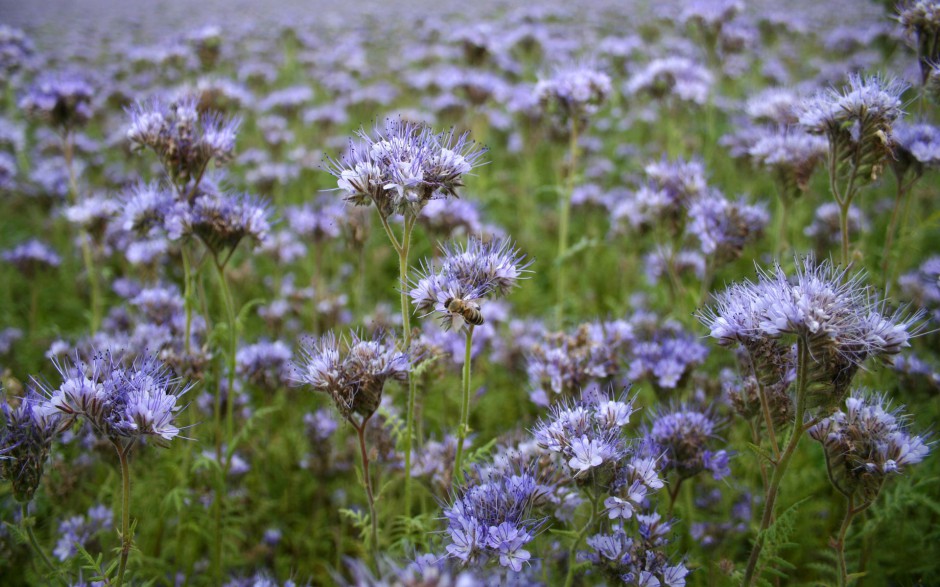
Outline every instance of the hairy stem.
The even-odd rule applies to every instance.
[[[774,517],[774,508],[780,485],[804,432],[803,420],[806,409],[806,395],[808,379],[808,363],[810,359],[807,343],[801,336],[798,340],[798,371],[796,395],[797,399],[796,412],[791,434],[783,453],[774,468],[770,483],[766,491],[765,501],[760,528],[751,552],[748,562],[743,583],[744,587],[750,587],[756,579],[755,573],[765,539],[765,531],[769,528]]]
[[[409,255],[413,228],[416,220],[415,216],[407,216],[405,220],[401,244],[399,244],[387,222],[383,217],[383,225],[399,256],[399,287],[403,330],[402,351],[406,353],[410,352],[411,342],[410,307],[408,293]],[[411,465],[415,423],[416,383],[409,360],[408,387],[408,397],[406,415],[404,487],[405,511],[406,516],[410,515],[412,498]]]
[[[557,295],[556,320],[556,326],[560,327],[564,315],[563,306],[566,300],[567,288],[566,256],[568,249],[570,210],[576,175],[579,155],[578,148],[578,121],[573,119],[569,145],[570,161],[565,188],[559,199],[559,212],[558,253],[556,259],[558,264],[557,271],[556,291]]]
[[[128,460],[128,454],[132,445],[122,446],[115,441],[114,445],[119,457],[122,477],[122,515],[121,538],[122,543],[119,567],[115,586],[120,587],[123,583],[128,558],[133,542],[133,538],[130,531],[130,476]]]
[[[21,503],[21,523],[25,530],[29,539],[30,545],[36,555],[37,554],[43,562],[45,566],[49,571],[54,573],[56,570],[48,556],[39,544],[33,531],[32,523],[27,523],[28,516],[28,503]]]
[[[456,456],[455,461],[453,478],[462,483],[464,479],[462,467],[463,448],[464,442],[468,435],[469,431],[470,393],[472,337],[474,329],[474,325],[468,324],[466,329],[465,338],[465,350],[464,363],[462,377],[462,398],[460,420],[458,427]]]
[[[363,483],[367,496],[370,515],[371,531],[371,537],[369,549],[373,564],[377,566],[378,539],[378,522],[369,465],[370,463],[365,441],[365,432],[367,424],[372,415],[365,417],[359,425],[353,424],[356,429],[358,437],[363,471]]]
[[[184,352],[187,358],[191,353],[191,338],[193,307],[192,268],[189,256],[189,247],[184,243],[181,247],[181,254],[183,265],[184,305],[185,314],[184,347]]]
[[[575,561],[578,548],[592,527],[597,516],[599,498],[594,491],[590,491],[589,494],[591,505],[591,511],[589,519],[581,529],[575,540],[569,548],[568,557],[568,567],[564,587],[570,587],[573,585],[575,568]]]
[[[90,326],[92,333],[96,333],[100,327],[101,319],[101,298],[100,287],[91,247],[91,235],[83,228],[80,235],[82,257],[90,291]],[[63,143],[63,154],[67,168],[70,202],[74,205],[78,203],[79,195],[76,175],[74,167],[74,149],[71,134],[67,133],[62,137]]]

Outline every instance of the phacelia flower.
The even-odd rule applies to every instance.
[[[931,447],[923,436],[912,434],[909,430],[909,417],[901,413],[902,407],[891,409],[886,397],[857,390],[845,400],[845,409],[837,411],[814,426],[809,431],[809,435],[823,445],[831,480],[839,491],[848,497],[859,497],[861,503],[870,503],[875,499],[888,478],[902,473],[906,467],[920,463],[928,454]]]
[[[166,172],[177,187],[181,189],[191,181],[198,182],[211,160],[221,166],[232,159],[240,120],[227,120],[217,114],[200,114],[197,98],[189,96],[170,103],[155,98],[147,102],[139,102],[129,109],[131,124],[125,135],[135,149],[147,148],[157,154]]]
[[[42,409],[46,413],[59,413],[65,418],[80,417],[87,421],[100,437],[114,441],[121,439],[148,439],[163,447],[179,435],[180,430],[175,424],[176,414],[182,409],[177,400],[192,387],[172,376],[169,369],[153,356],[140,357],[131,361],[107,352],[95,356],[89,361],[53,361],[63,381],[59,387],[42,386],[47,397]]]
[[[32,117],[42,120],[58,130],[66,133],[87,122],[94,114],[93,100],[95,91],[84,77],[74,72],[50,74],[40,77],[20,100],[19,107]]]
[[[526,269],[530,264],[508,239],[494,239],[487,242],[471,237],[466,245],[441,246],[443,257],[438,270],[431,262],[425,263],[419,272],[413,277],[409,294],[417,310],[426,314],[437,313],[444,328],[460,329],[464,324],[481,325],[485,319],[481,309],[481,302],[488,298],[505,296],[525,277]]]
[[[5,398],[0,398],[0,408],[3,418],[0,428],[0,478],[11,481],[14,499],[22,503],[30,502],[41,480],[45,463],[53,440],[59,431],[60,419],[58,415],[47,413],[41,409],[42,397],[31,389],[16,407],[10,405]]]
[[[450,557],[460,561],[463,566],[481,566],[491,559],[497,560],[500,566],[519,572],[532,555],[523,547],[534,539],[542,522],[532,517],[532,510],[543,490],[532,475],[526,472],[508,474],[494,473],[459,489],[452,505],[443,511],[448,524],[445,539],[447,552]]]
[[[675,408],[664,411],[655,416],[646,435],[646,441],[650,444],[647,448],[653,455],[662,455],[660,462],[662,469],[675,471],[680,479],[688,478],[706,470],[710,471],[715,479],[721,479],[731,473],[728,467],[728,453],[724,450],[713,451],[710,447],[714,444],[715,434],[718,424],[713,416],[707,411],[696,409],[690,406],[682,405]]]
[[[383,128],[377,128],[372,136],[361,130],[358,134],[360,142],[350,144],[347,154],[339,160],[330,159],[328,171],[337,178],[339,190],[343,192],[346,200],[356,205],[369,205],[374,202],[382,217],[387,217],[393,214],[416,217],[429,200],[457,196],[457,189],[463,186],[463,177],[481,163],[481,158],[485,151],[469,140],[467,132],[459,135],[452,131],[436,134],[427,126],[399,120],[388,120]]]
[[[381,334],[377,334],[371,339],[362,339],[355,331],[347,338],[337,339],[331,331],[318,339],[309,338],[302,341],[299,361],[294,363],[293,381],[298,384],[309,385],[316,391],[328,394],[343,417],[349,419],[354,412],[364,417],[370,417],[379,406],[385,384],[389,380],[406,381],[409,367],[409,358],[395,348],[394,343]]]

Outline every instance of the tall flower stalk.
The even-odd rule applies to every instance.
[[[399,351],[383,334],[378,334],[371,339],[364,339],[354,332],[347,338],[337,339],[333,333],[329,333],[318,339],[306,339],[302,341],[299,363],[295,365],[293,378],[296,383],[309,386],[314,390],[329,395],[340,414],[357,432],[363,471],[362,480],[370,512],[370,536],[369,551],[375,564],[379,547],[378,519],[366,439],[367,424],[379,407],[385,384],[388,380],[406,381],[410,368],[409,356]]]
[[[538,81],[534,90],[537,99],[544,109],[568,138],[568,157],[564,184],[559,190],[558,245],[556,279],[556,293],[557,297],[556,320],[559,326],[564,314],[563,304],[567,301],[567,275],[566,266],[568,251],[571,198],[574,191],[579,162],[579,137],[586,129],[590,118],[606,100],[612,90],[611,78],[606,74],[581,65],[558,70],[551,77]]]
[[[839,410],[809,429],[809,435],[823,445],[830,484],[847,499],[845,513],[837,536],[832,542],[837,554],[839,586],[844,587],[850,582],[845,556],[845,541],[852,520],[874,503],[887,480],[902,473],[906,467],[921,462],[929,452],[929,446],[922,436],[911,434],[908,427],[908,416],[901,414],[901,408],[891,410],[886,397],[856,390],[845,402],[845,410]]]
[[[798,110],[799,121],[809,132],[826,136],[829,142],[828,163],[830,190],[840,209],[842,263],[847,266],[850,260],[849,209],[860,188],[877,180],[882,174],[886,163],[892,155],[895,144],[892,126],[902,115],[901,94],[908,88],[904,82],[873,76],[865,78],[855,74],[848,78],[849,85],[841,92],[831,88],[803,102]]]
[[[766,533],[776,514],[775,506],[782,482],[804,433],[842,402],[856,373],[868,358],[885,358],[897,354],[917,332],[921,312],[908,317],[901,311],[890,313],[864,282],[864,273],[852,274],[825,261],[818,263],[811,257],[798,261],[795,278],[791,280],[779,266],[770,271],[759,271],[757,284],[747,281],[733,285],[718,295],[714,306],[700,313],[700,318],[720,345],[741,345],[750,356],[756,380],[774,387],[789,380],[787,373],[796,370],[795,404],[768,401],[768,393],[758,395],[770,438],[777,437],[776,421],[783,420],[790,428],[789,437],[771,460],[772,473],[765,489],[765,502],[758,535],[747,564],[743,585],[750,586],[757,578]],[[796,356],[786,350],[795,338]]]
[[[159,446],[168,447],[171,440],[179,436],[181,430],[173,423],[177,413],[183,406],[178,405],[178,399],[191,388],[171,375],[167,367],[152,357],[143,357],[129,362],[105,352],[92,358],[89,362],[55,363],[63,382],[58,388],[42,387],[48,396],[41,409],[44,413],[57,415],[68,420],[81,417],[90,425],[96,436],[111,443],[119,456],[122,483],[121,498],[122,521],[120,535],[122,545],[115,584],[119,587],[123,584],[130,552],[133,545],[130,517],[131,482],[128,456],[137,441],[145,439]]]
[[[383,227],[398,257],[402,330],[402,352],[410,352],[412,337],[408,296],[405,288],[409,281],[409,256],[415,223],[423,208],[430,200],[458,196],[456,190],[464,185],[463,177],[479,164],[485,151],[470,140],[467,133],[458,134],[453,130],[437,134],[425,125],[391,119],[386,121],[384,127],[377,127],[371,135],[362,130],[358,132],[359,141],[351,144],[346,154],[338,160],[330,159],[328,171],[337,178],[338,189],[343,192],[346,201],[359,206],[375,205]],[[411,513],[411,463],[415,426],[416,381],[409,375],[405,438],[405,514]],[[396,235],[390,221],[397,216],[403,217],[402,237]]]
[[[508,239],[494,239],[486,242],[472,237],[466,245],[441,246],[442,257],[439,270],[432,261],[425,261],[407,291],[418,312],[437,315],[443,328],[456,330],[465,329],[465,361],[463,366],[461,411],[457,434],[457,449],[454,467],[454,478],[459,482],[463,482],[462,460],[465,440],[470,432],[469,423],[473,327],[485,324],[485,312],[481,304],[487,299],[508,294],[525,275],[530,264]]]
[[[92,103],[95,90],[83,77],[73,73],[47,75],[39,79],[18,104],[29,116],[41,120],[52,127],[58,134],[68,176],[68,191],[70,204],[75,205],[81,202],[74,159],[74,137],[75,129],[87,123],[94,113]],[[86,229],[79,235],[83,262],[90,291],[90,306],[89,319],[92,333],[97,332],[101,324],[102,310],[102,299],[98,274],[91,245],[93,239]]]

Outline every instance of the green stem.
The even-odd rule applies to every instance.
[[[31,546],[33,550],[41,559],[46,567],[51,572],[55,574],[56,570],[53,564],[39,544],[32,529],[32,523],[26,523],[29,517],[28,512],[28,503],[21,503],[21,523],[26,531]]]
[[[766,494],[760,529],[750,555],[743,583],[744,587],[750,587],[756,579],[755,573],[761,552],[764,546],[765,532],[769,527],[774,517],[774,508],[781,482],[804,432],[803,420],[806,409],[806,402],[809,362],[810,358],[806,340],[801,336],[797,343],[798,360],[797,399],[795,418],[792,431],[789,440],[783,453],[775,466]]]
[[[889,257],[897,229],[898,220],[900,215],[901,203],[908,191],[921,175],[916,173],[915,177],[905,184],[900,176],[897,177],[897,190],[891,217],[887,230],[884,247],[882,255],[882,276],[885,280],[886,285],[888,282],[888,267]]]
[[[235,373],[235,360],[237,349],[237,330],[234,303],[225,274],[225,263],[214,259],[214,264],[226,314],[228,333],[228,346],[225,359],[227,374],[227,388],[224,436],[226,443],[231,443],[234,433],[234,415],[235,393],[234,385]],[[216,485],[216,493],[214,503],[215,524],[216,528],[214,550],[216,578],[220,581],[222,576],[224,564],[224,552],[222,547],[224,482]],[[221,408],[221,393],[216,392],[214,411],[216,434],[216,454],[223,479],[228,473],[231,463],[229,456],[223,457],[223,432]],[[228,446],[228,453],[233,454],[233,447]]]
[[[118,453],[120,461],[122,480],[122,516],[121,537],[122,543],[119,568],[116,583],[117,587],[121,587],[123,583],[127,562],[133,541],[130,530],[130,477],[129,466],[127,457],[132,444],[123,447],[115,441],[114,445]]]
[[[191,349],[192,307],[193,297],[192,284],[191,265],[188,248],[185,243],[181,247],[181,253],[184,273],[183,277],[184,293],[185,325],[184,336],[184,350],[186,358],[190,357]]]
[[[90,243],[92,236],[83,229],[80,237],[83,262],[90,288],[90,302],[91,306],[90,325],[92,333],[96,333],[100,327],[101,319],[101,294]],[[74,205],[78,203],[79,198],[77,180],[74,168],[74,150],[71,135],[67,132],[63,137],[63,152],[68,174],[70,202]]]
[[[399,285],[403,332],[402,345],[403,352],[410,353],[411,341],[410,308],[407,290],[408,286],[409,256],[412,232],[417,218],[413,216],[406,216],[404,223],[404,230],[401,242],[398,241],[384,217],[382,223],[390,240],[399,256]],[[410,515],[412,496],[411,469],[412,450],[414,438],[414,428],[416,392],[416,382],[409,366],[408,383],[408,396],[406,417],[404,487],[405,511],[406,516]]]
[[[377,569],[378,535],[378,522],[372,485],[369,466],[370,462],[365,441],[365,432],[367,424],[372,415],[364,417],[360,425],[353,424],[358,436],[363,472],[363,484],[366,492],[370,514],[371,532],[371,539],[369,549],[373,564]]]
[[[564,586],[569,587],[573,586],[576,553],[578,548],[592,527],[598,512],[598,497],[592,490],[589,494],[592,507],[590,516],[587,522],[581,529],[577,537],[570,547],[568,554],[568,567]]]
[[[465,334],[465,352],[462,379],[462,398],[460,420],[457,433],[457,445],[453,479],[461,483],[464,479],[462,467],[463,448],[464,442],[469,432],[470,391],[472,338],[474,329],[474,325],[468,323]]]
[[[569,145],[570,163],[565,189],[559,200],[559,212],[558,253],[556,261],[558,263],[556,289],[558,303],[555,318],[556,326],[560,328],[564,314],[562,305],[566,302],[567,277],[565,256],[568,250],[568,243],[571,199],[573,194],[579,154],[578,149],[578,121],[573,119]]]
[[[856,515],[865,511],[874,503],[874,498],[856,507],[853,495],[847,495],[847,500],[846,511],[839,532],[838,539],[832,544],[836,550],[839,570],[839,587],[846,587],[849,582],[846,559],[845,558],[845,544],[847,532],[851,523]]]

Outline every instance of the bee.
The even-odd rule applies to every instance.
[[[480,306],[475,302],[452,297],[445,300],[444,305],[445,309],[452,315],[452,325],[454,329],[458,329],[464,321],[474,326],[478,326],[484,324],[484,318],[480,310]]]

